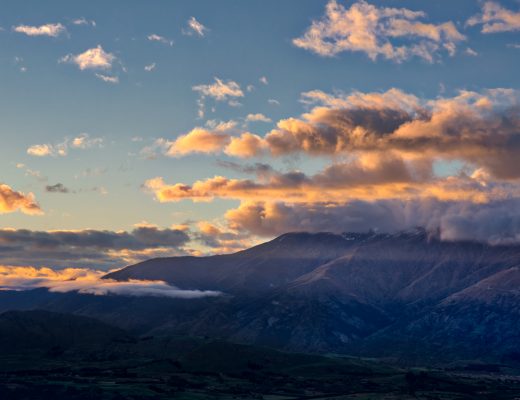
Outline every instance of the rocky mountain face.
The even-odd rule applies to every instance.
[[[117,280],[140,279],[163,280],[183,289],[220,290],[225,295],[214,298],[184,300],[176,299],[107,297],[66,294],[51,294],[40,290],[33,293],[0,293],[0,312],[2,303],[27,308],[36,307],[96,317],[128,329],[153,335],[170,334],[204,335],[245,343],[271,346],[283,349],[310,352],[326,352],[395,357],[410,360],[446,360],[464,358],[520,360],[520,246],[495,246],[473,242],[444,242],[420,229],[392,234],[370,234],[292,233],[283,235],[269,242],[234,254],[209,257],[182,257],[155,259],[131,266],[105,276]]]

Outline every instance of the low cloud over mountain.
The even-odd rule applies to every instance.
[[[69,268],[58,271],[46,267],[38,268],[26,266],[21,267],[5,266],[0,266],[0,290],[28,290],[36,288],[47,288],[51,292],[64,293],[73,291],[84,294],[104,295],[145,296],[180,298],[194,298],[219,296],[220,292],[214,291],[182,290],[177,288],[162,281],[136,280],[125,282],[119,282],[109,279],[102,279],[103,272],[89,269]]]

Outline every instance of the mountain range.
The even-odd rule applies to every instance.
[[[21,292],[0,292],[0,310],[37,308],[93,317],[139,334],[203,336],[306,353],[334,353],[389,358],[407,362],[428,364],[464,359],[476,359],[488,361],[520,362],[520,246],[513,244],[494,245],[467,241],[444,241],[422,228],[392,234],[364,233],[288,233],[268,242],[234,254],[205,257],[177,257],[152,259],[109,274],[104,277],[120,281],[141,279],[165,281],[179,288],[220,291],[222,296],[196,299],[170,299],[153,297],[97,296],[68,293],[51,293],[43,289]]]

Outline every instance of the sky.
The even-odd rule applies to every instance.
[[[108,270],[156,256],[216,254],[236,251],[289,231],[395,231],[421,226],[440,234],[442,240],[477,240],[497,244],[520,242],[520,80],[520,2],[459,0],[455,2],[311,0],[259,1],[45,1],[4,1],[0,18],[0,265],[63,268],[75,267]]]

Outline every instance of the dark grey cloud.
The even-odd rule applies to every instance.
[[[239,163],[233,161],[225,160],[218,160],[217,165],[234,171],[246,174],[254,174],[258,176],[266,176],[275,173],[275,171],[271,165],[264,163],[245,164]]]
[[[86,267],[106,269],[123,266],[129,263],[162,255],[177,255],[186,254],[183,247],[191,240],[185,231],[173,229],[161,229],[154,227],[142,226],[129,232],[123,231],[82,230],[78,231],[36,231],[24,229],[0,229],[0,264],[9,265],[25,265],[59,267]]]
[[[50,185],[46,185],[45,187],[45,191],[51,193],[68,193],[71,191],[61,183],[56,183],[58,184]]]

